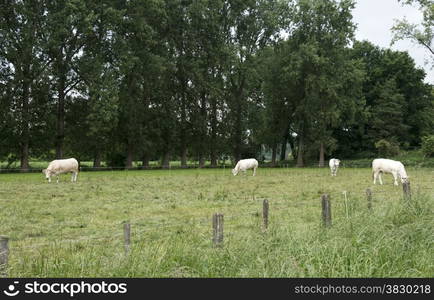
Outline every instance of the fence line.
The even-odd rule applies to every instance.
[[[26,246],[20,246],[19,249],[37,249],[43,246],[50,246],[58,244],[67,243],[74,243],[86,241],[109,241],[120,240],[120,237],[126,237],[124,232],[120,232],[113,235],[101,237],[81,237],[74,239],[66,239],[60,240],[50,241],[39,243],[32,243],[32,245]],[[140,225],[150,227],[146,229],[131,229],[134,234],[155,231],[155,228],[165,228],[176,227],[188,224],[189,225],[197,225],[200,227],[209,225],[210,218],[200,218],[197,222],[193,223],[183,222],[168,224],[152,224],[154,226],[149,226],[150,224],[140,224],[138,223],[134,225]],[[259,211],[249,211],[249,212],[226,216],[225,215],[225,220],[232,220],[238,217],[242,216],[251,215],[255,215]],[[281,211],[291,209],[291,206],[286,208],[276,208],[272,211]],[[135,223],[127,223],[131,225]],[[16,242],[13,242],[14,245]]]
[[[209,222],[209,218],[202,215],[196,215],[192,216],[189,216],[188,219],[176,222],[166,223],[141,223],[142,218],[133,220],[129,220],[129,224],[142,227],[147,227],[148,229],[142,231],[142,232],[155,230],[153,229],[158,228],[164,228],[177,227],[187,225],[203,226]],[[269,197],[269,202],[272,206],[272,211],[281,211],[291,209],[295,207],[300,207],[305,206],[308,204],[314,204],[310,201],[304,201],[290,202],[290,199],[277,201]],[[259,206],[257,209],[246,212],[234,214],[230,214],[225,216],[225,220],[231,220],[242,216],[251,215],[260,215],[260,210]],[[86,238],[82,237],[77,239],[68,239],[57,241],[58,242],[75,242],[87,240],[97,240],[101,238]],[[377,192],[379,191],[372,191],[371,195],[379,194],[390,193],[386,191]],[[343,194],[339,193],[334,193],[329,195],[331,195],[337,198]],[[118,222],[120,223],[109,226],[113,229],[123,222]],[[219,210],[227,210],[233,207],[223,207]],[[364,193],[355,193],[362,195],[366,198],[366,192]],[[390,198],[382,198],[374,197],[377,199],[386,200]],[[349,192],[348,195],[354,194],[354,192]],[[41,243],[40,245],[50,244],[48,243]],[[256,201],[260,201],[257,197]],[[398,194],[394,195],[398,197]],[[286,206],[282,206],[283,203]],[[100,239],[106,239],[105,237]]]
[[[75,239],[69,239],[46,242],[24,246],[17,247],[18,252],[24,249],[36,250],[43,246],[55,246],[56,244],[73,243],[85,241],[123,241],[125,254],[130,253],[131,241],[131,225],[137,225],[139,229],[133,228],[133,234],[136,235],[146,232],[153,231],[157,228],[162,228],[175,227],[189,225],[202,227],[206,225],[209,226],[210,218],[200,217],[202,218],[191,218],[182,222],[163,224],[144,224],[135,222],[133,223],[129,221],[123,223],[123,233],[120,232],[103,237],[82,237]],[[224,234],[223,220],[226,220],[225,228],[232,229],[236,227],[245,226],[249,227],[252,225],[238,224],[231,224],[230,221],[245,215],[260,217],[260,206],[255,210],[235,214],[231,214],[225,217],[223,213],[216,213],[212,215],[212,230],[206,230],[207,233],[212,232],[212,242],[214,247],[221,248],[223,245],[223,236],[232,236],[232,232]],[[7,276],[8,260],[10,249],[9,239],[0,235],[0,276]],[[323,226],[328,228],[332,226],[330,194],[321,194],[321,205],[322,209],[321,216]],[[263,199],[262,214],[262,232],[266,233],[268,228],[269,220],[269,199]],[[364,191],[364,195],[367,199],[368,203],[368,209],[372,211],[372,199],[374,194],[383,194],[369,188]],[[272,202],[271,212],[280,212],[294,208],[292,206],[279,207],[274,204],[289,203],[288,201]],[[402,191],[404,199],[411,203],[411,195],[409,183],[404,183]],[[343,191],[340,195],[344,195],[345,201],[345,208],[347,219],[349,218],[348,209],[348,196],[347,191]],[[283,222],[278,222],[273,217],[273,224],[283,224]],[[253,200],[258,200],[260,199],[253,196]],[[12,245],[16,244],[13,241]],[[142,226],[147,228],[140,228]]]

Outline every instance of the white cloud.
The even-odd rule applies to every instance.
[[[357,24],[356,37],[357,40],[368,40],[374,44],[386,48],[390,48],[394,50],[407,51],[414,60],[417,66],[424,69],[427,75],[424,81],[434,85],[434,71],[429,64],[426,64],[427,59],[429,59],[431,54],[421,46],[416,45],[408,40],[396,42],[392,47],[390,44],[393,36],[391,29],[396,20],[405,18],[412,23],[421,23],[422,15],[416,6],[402,5],[396,0],[358,0],[353,11],[353,21]]]

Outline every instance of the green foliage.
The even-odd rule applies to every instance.
[[[422,140],[421,149],[425,156],[429,157],[433,157],[434,155],[434,135],[430,135],[422,138]]]
[[[355,155],[359,153],[375,151],[375,142],[381,139],[394,139],[402,145],[406,143],[411,148],[420,146],[420,137],[431,130],[433,117],[433,103],[432,87],[423,82],[424,72],[416,67],[414,62],[408,53],[379,48],[366,41],[355,43],[351,51],[353,59],[357,59],[362,65],[365,75],[362,85],[362,98],[356,101],[354,122],[347,124],[342,131],[336,130],[334,133],[338,141],[338,145],[344,145],[340,155]]]
[[[109,152],[106,157],[106,162],[108,166],[115,167],[125,167],[126,165],[126,156],[124,153],[114,152]]]
[[[375,143],[375,147],[377,150],[379,155],[384,157],[388,157],[398,155],[400,150],[398,144],[392,141],[384,140],[386,139],[381,139]]]
[[[198,160],[202,166],[209,159],[214,167],[221,156],[230,155],[237,159],[247,155],[252,157],[262,146],[282,150],[288,142],[301,165],[308,158],[317,159],[320,148],[326,155],[353,157],[362,157],[375,152],[374,142],[382,139],[395,140],[406,149],[420,146],[422,136],[431,135],[434,124],[434,95],[432,86],[424,83],[424,72],[417,68],[408,53],[382,49],[367,42],[354,41],[354,25],[351,14],[356,1],[320,0],[288,0],[232,1],[218,0],[172,1],[168,0],[94,1],[75,0],[69,1],[13,1],[0,4],[0,157],[16,157],[25,170],[30,159],[75,156],[81,159],[99,161],[111,152],[125,152],[128,166],[138,160],[179,160],[185,166],[187,159]],[[409,1],[419,3],[428,23],[431,15],[427,0]]]
[[[426,49],[431,56],[431,62],[434,67],[434,30],[433,32],[434,24],[434,6],[431,0],[400,0],[400,2],[404,2],[405,4],[410,5],[417,4],[420,11],[422,12],[423,20],[420,24],[414,24],[409,22],[405,19],[396,21],[392,29],[394,36],[392,40],[392,44],[399,40],[409,39],[411,41],[416,44],[418,44]]]

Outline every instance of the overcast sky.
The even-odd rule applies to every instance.
[[[401,51],[408,51],[410,55],[415,61],[417,66],[424,69],[427,74],[425,81],[434,85],[434,69],[430,69],[430,65],[424,63],[430,55],[422,46],[416,45],[408,41],[398,41],[391,48],[390,44],[392,37],[391,27],[393,26],[395,19],[401,19],[404,17],[412,23],[420,23],[422,19],[422,15],[416,6],[402,5],[396,0],[357,0],[356,8],[353,11],[354,21],[357,25],[356,36],[356,40],[368,40],[381,47],[390,48]]]

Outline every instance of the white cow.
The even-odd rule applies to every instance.
[[[378,176],[381,186],[383,183],[381,177],[381,173],[391,173],[394,178],[394,185],[398,185],[397,178],[398,180],[398,176],[403,184],[408,181],[408,177],[404,166],[401,162],[393,160],[387,159],[374,159],[372,163],[372,173],[374,181],[373,183],[376,184],[376,180]]]
[[[77,179],[79,165],[76,159],[74,158],[70,158],[68,159],[64,159],[54,160],[50,162],[47,168],[47,169],[42,170],[42,173],[45,174],[46,179],[48,179],[48,182],[51,182],[51,176],[57,176],[57,184],[59,181],[59,174],[65,173],[72,172],[72,176],[71,181],[76,183]]]
[[[252,158],[249,159],[247,159],[239,160],[236,165],[234,169],[232,169],[232,173],[235,177],[237,175],[239,171],[243,171],[245,175],[246,174],[246,170],[249,169],[253,169],[253,176],[257,175],[256,174],[256,170],[258,167],[258,162],[256,159]]]
[[[340,162],[342,162],[338,159],[333,158],[329,160],[329,165],[331,172],[331,176],[336,176],[336,175]]]

